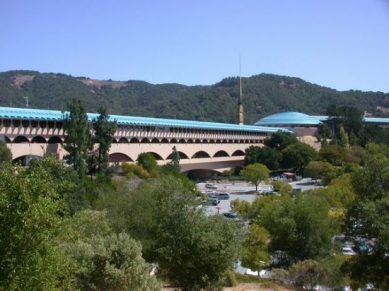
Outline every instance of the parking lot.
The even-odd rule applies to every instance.
[[[245,200],[251,203],[258,196],[254,193],[256,187],[249,183],[243,182],[234,183],[228,182],[213,183],[211,184],[217,189],[209,189],[204,186],[210,183],[198,183],[197,188],[202,192],[208,191],[212,191],[222,193],[228,193],[231,199],[227,200],[220,200],[220,203],[216,206],[209,205],[205,206],[206,208],[206,212],[210,214],[210,215],[214,214],[227,212],[231,211],[231,201],[237,199]],[[313,189],[322,187],[322,186],[312,183],[310,179],[302,179],[301,181],[288,183],[294,188],[298,188],[304,191],[309,189]],[[258,190],[264,190],[268,189],[270,185],[262,185],[262,184],[258,186]]]
[[[216,206],[209,205],[205,206],[206,208],[206,212],[211,215],[214,214],[227,212],[231,211],[231,201],[237,199],[241,199],[250,202],[254,201],[257,195],[253,193],[254,194],[244,194],[250,191],[255,191],[255,187],[246,183],[242,182],[243,183],[220,183],[212,184],[216,186],[216,189],[209,189],[205,188],[205,183],[198,183],[197,185],[198,189],[202,192],[207,191],[213,191],[223,193],[228,193],[231,199],[225,200],[220,200],[220,203]]]

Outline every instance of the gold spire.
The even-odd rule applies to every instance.
[[[239,65],[239,99],[238,103],[239,121],[239,125],[243,125],[244,123],[244,111],[242,101],[243,94],[242,91],[241,72],[241,58],[240,56]]]

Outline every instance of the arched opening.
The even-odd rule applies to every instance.
[[[236,151],[231,155],[234,156],[245,156],[245,154],[242,150],[238,150]]]
[[[3,126],[7,128],[11,126],[12,123],[10,119],[4,119],[3,122]]]
[[[157,138],[153,138],[151,142],[151,143],[155,144],[160,142],[159,141]]]
[[[123,137],[119,139],[118,143],[128,143],[128,142],[127,138]]]
[[[192,139],[188,139],[187,143],[189,144],[193,144],[194,143]]]
[[[226,151],[221,150],[221,151],[216,152],[214,156],[212,157],[229,157],[229,156]]]
[[[163,160],[163,158],[158,154],[154,152],[147,152],[153,155],[156,161],[157,160],[158,161],[159,160]]]
[[[113,153],[109,155],[109,162],[117,164],[124,162],[134,162],[130,157],[122,153]]]
[[[18,157],[14,159],[13,159],[12,163],[16,165],[19,165],[24,167],[28,166],[31,160],[36,159],[42,159],[42,157],[35,155],[26,155]]]
[[[44,120],[40,120],[39,123],[40,128],[46,128],[47,126],[47,122]]]
[[[30,125],[32,128],[37,128],[39,123],[37,120],[31,120]]]
[[[117,142],[116,138],[112,138],[112,144],[116,144]]]
[[[218,144],[222,143],[221,142],[221,140],[217,139],[216,142]]]
[[[163,144],[168,144],[169,143],[168,139],[164,138],[161,140],[162,145]]]
[[[24,136],[19,136],[15,137],[12,143],[29,143],[29,140]]]
[[[141,141],[141,143],[144,143],[142,144],[146,143],[150,143],[150,140],[148,138],[143,138]]]
[[[188,159],[188,156],[185,154],[179,151],[176,152],[179,154],[179,157],[182,161],[182,159]],[[171,153],[167,158],[167,160],[171,160],[172,158],[172,154],[174,153]]]
[[[209,141],[210,144],[214,144],[216,142],[212,139],[210,140]]]
[[[186,143],[184,139],[180,139],[179,142],[181,144],[185,144]]]
[[[197,144],[201,144],[201,140],[200,139],[196,139],[195,142]]]
[[[130,143],[139,143],[139,139],[137,138],[131,138]]]
[[[56,136],[53,136],[49,138],[48,143],[49,144],[62,144],[62,139],[60,137]]]
[[[12,121],[13,127],[15,127],[16,128],[20,126],[21,122],[20,120],[15,119]]]
[[[177,141],[174,137],[173,139],[171,139],[170,143],[177,143]]]
[[[203,151],[198,151],[200,152],[196,152],[191,158],[193,159],[204,158],[210,158],[210,155],[207,153]]]
[[[31,125],[30,124],[29,120],[22,120],[22,126],[23,128],[27,128]]]
[[[42,136],[35,136],[31,141],[31,143],[38,143],[43,144],[41,143],[46,143],[45,137],[44,139]]]

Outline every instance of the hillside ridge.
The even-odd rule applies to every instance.
[[[96,112],[99,105],[104,104],[109,108],[110,114],[156,117],[232,123],[238,123],[238,113],[237,106],[239,95],[239,77],[227,77],[212,85],[204,85],[188,86],[174,83],[164,84],[152,84],[145,81],[135,80],[122,81],[93,79],[86,77],[75,77],[59,73],[41,73],[36,71],[22,70],[0,72],[0,106],[25,107],[27,96],[29,107],[40,109],[65,110],[68,103],[72,98],[77,98],[82,101],[88,112]],[[364,112],[369,112],[376,116],[388,116],[389,106],[389,93],[377,92],[365,92],[357,90],[340,91],[308,82],[300,78],[263,73],[249,77],[242,78],[243,88],[243,102],[245,114],[245,124],[252,124],[262,117],[278,112],[291,111],[296,111],[308,114],[321,115],[325,114],[328,106],[332,104],[354,106]]]

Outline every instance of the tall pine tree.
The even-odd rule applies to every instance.
[[[64,140],[64,149],[69,153],[64,156],[65,161],[77,171],[80,177],[86,174],[87,168],[86,162],[88,158],[88,153],[91,143],[91,136],[90,127],[87,114],[80,100],[76,99],[73,99],[68,105],[68,112],[63,113],[63,123],[65,139]]]
[[[109,162],[109,150],[111,146],[114,134],[117,129],[117,125],[116,121],[109,121],[109,117],[106,106],[101,105],[98,110],[99,116],[92,121],[92,125],[94,132],[92,139],[93,145],[97,145],[93,153],[93,156],[96,162],[96,166],[95,171],[98,173],[103,173],[107,170]]]

